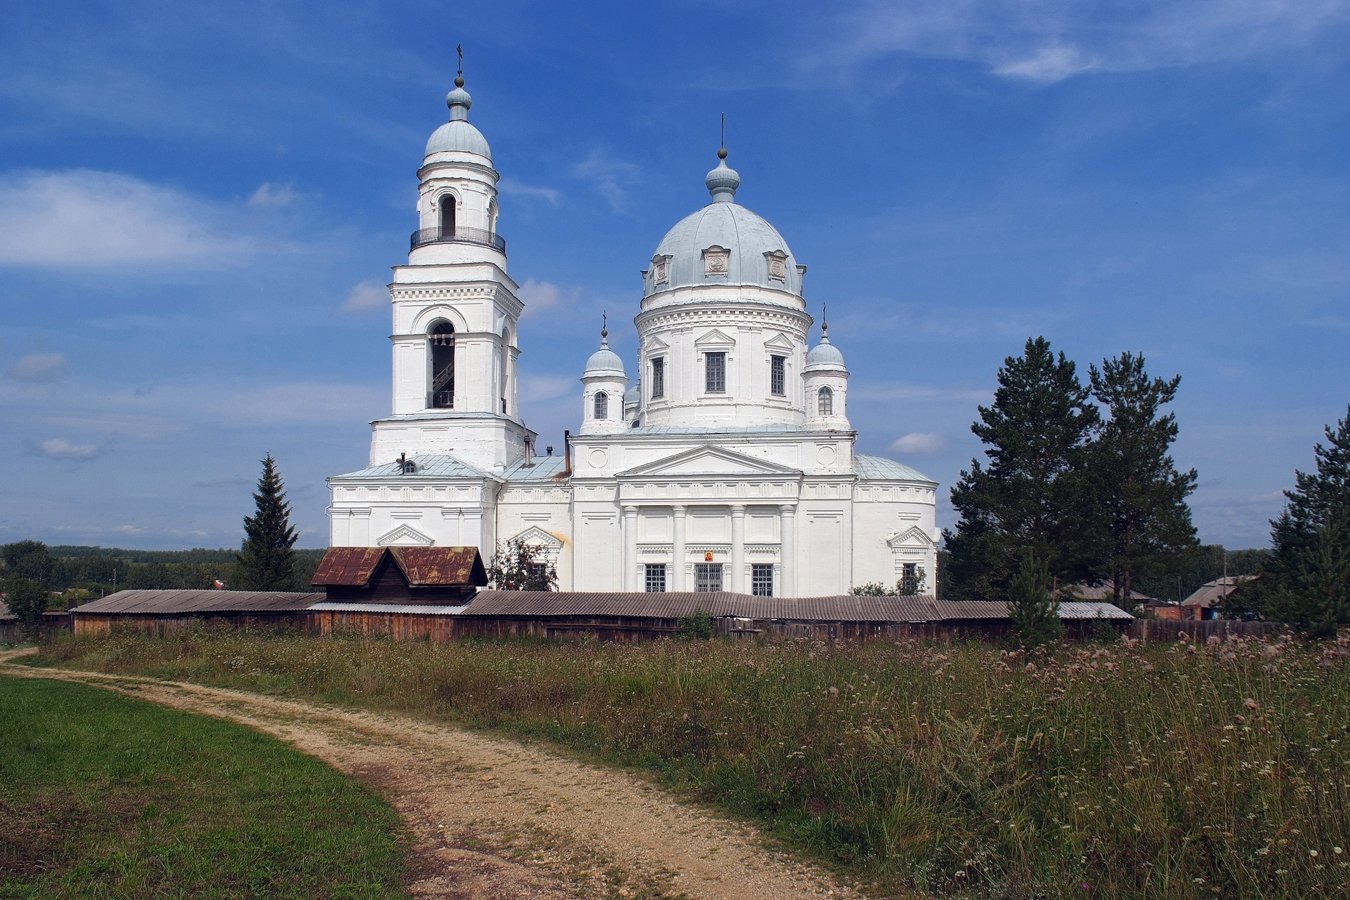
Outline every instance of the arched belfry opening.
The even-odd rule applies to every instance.
[[[454,237],[456,230],[456,201],[453,194],[445,194],[440,201],[439,222],[440,236],[444,238]]]
[[[441,321],[432,328],[428,336],[431,361],[431,383],[427,406],[431,408],[452,409],[454,405],[455,362],[454,329],[449,322]]]

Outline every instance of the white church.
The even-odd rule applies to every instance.
[[[406,264],[395,266],[392,284],[392,414],[374,422],[368,468],[329,478],[330,546],[477,546],[488,560],[500,542],[522,538],[557,566],[559,589],[577,591],[722,591],[788,597],[840,595],[867,581],[887,584],[923,572],[930,592],[936,577],[935,482],[898,461],[859,454],[847,413],[849,372],[821,322],[819,342],[807,349],[812,320],[803,297],[804,267],[772,224],[735,201],[740,175],[726,164],[725,148],[705,181],[710,200],[669,229],[646,264],[635,324],[638,340],[632,373],[601,332],[599,350],[578,349],[580,426],[557,455],[542,454],[518,407],[519,322],[523,309],[498,230],[498,174],[484,135],[468,121],[471,102],[461,74],[447,98],[450,118],[429,137],[420,169],[417,225]]]

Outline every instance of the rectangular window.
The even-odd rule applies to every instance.
[[[785,356],[773,355],[770,359],[770,389],[772,395],[779,396],[785,395]]]
[[[695,568],[695,592],[722,592],[722,565],[715,563],[696,563]]]
[[[666,592],[666,566],[663,564],[645,564],[645,592]]]
[[[651,374],[652,378],[651,395],[652,399],[662,398],[664,395],[664,358],[655,358],[651,360]]]
[[[752,564],[751,580],[752,596],[774,596],[773,589],[773,564]]]
[[[726,391],[725,371],[726,352],[710,352],[705,355],[705,391],[709,393],[721,393]]]

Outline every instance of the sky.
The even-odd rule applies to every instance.
[[[948,491],[983,448],[969,430],[1005,359],[1042,334],[1080,368],[1126,351],[1143,353],[1152,376],[1178,375],[1176,466],[1199,471],[1191,506],[1201,540],[1234,548],[1264,546],[1296,469],[1309,470],[1324,426],[1346,416],[1350,384],[1350,3],[1345,0],[804,2],[221,2],[8,0],[0,53],[0,540],[149,548],[238,546],[264,455],[276,456],[303,547],[326,545],[326,477],[366,466],[371,420],[390,412],[389,268],[406,260],[424,140],[442,121],[461,43],[474,124],[488,137],[501,178],[500,227],[527,312],[520,328],[522,413],[544,448],[581,421],[579,375],[608,311],[612,344],[633,369],[640,274],[667,228],[708,201],[702,177],[715,164],[722,113],[741,203],[773,222],[808,271],[805,294],[813,316],[827,303],[830,335],[850,366],[849,413],[861,452],[898,458],[939,482],[938,526],[954,526]]]

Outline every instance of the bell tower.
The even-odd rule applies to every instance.
[[[507,270],[506,241],[498,231],[498,173],[493,166],[490,148],[483,134],[468,121],[472,98],[464,88],[462,64],[447,99],[450,118],[430,135],[418,173],[417,229],[411,234],[407,264],[395,266],[390,291],[392,307],[392,415],[374,422],[370,461],[374,465],[397,459],[400,455],[449,455],[485,471],[497,471],[521,458],[534,435],[521,421],[517,404],[518,322],[523,306]]]

